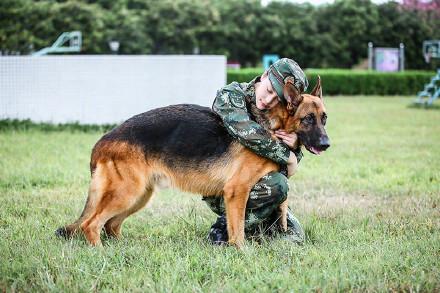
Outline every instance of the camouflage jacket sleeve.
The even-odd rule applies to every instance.
[[[250,149],[257,154],[281,164],[286,164],[291,151],[286,145],[271,138],[269,133],[260,125],[254,121],[250,119],[246,106],[245,99],[245,94],[238,84],[235,82],[218,91],[212,107],[213,111],[221,117],[228,132],[242,144]]]

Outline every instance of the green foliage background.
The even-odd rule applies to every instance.
[[[285,1],[274,1],[263,7],[258,0],[166,0],[160,1],[145,0],[1,0],[0,5],[0,51],[25,53],[51,45],[62,31],[81,30],[83,34],[83,54],[99,54],[110,53],[108,40],[117,40],[121,42],[120,54],[191,54],[196,46],[202,54],[225,54],[231,60],[236,60],[246,66],[256,66],[264,53],[274,53],[297,60],[302,67],[309,68],[331,67],[349,68],[367,58],[367,42],[372,41],[376,46],[397,47],[400,42],[405,43],[407,67],[417,69],[434,69],[438,64],[425,65],[421,51],[422,42],[426,39],[440,39],[440,14],[434,11],[420,11],[408,9],[394,2],[377,5],[367,0],[338,0],[334,4],[315,7],[309,4],[296,4]]]

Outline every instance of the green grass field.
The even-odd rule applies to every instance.
[[[260,243],[249,241],[241,252],[231,247],[212,247],[205,238],[215,216],[198,197],[175,190],[161,190],[155,197],[149,207],[129,218],[124,224],[122,240],[104,240],[104,248],[90,248],[81,236],[70,241],[57,239],[54,235],[55,228],[72,221],[80,214],[85,201],[89,178],[89,157],[92,146],[102,133],[96,131],[43,131],[37,127],[26,130],[2,129],[0,133],[0,291],[75,291],[238,292],[341,291],[440,291],[440,111],[409,108],[410,98],[338,97],[326,99],[328,114],[328,131],[332,144],[331,148],[319,157],[306,152],[296,175],[290,179],[289,203],[302,223],[308,237],[305,245],[300,247],[279,239],[267,239]]]

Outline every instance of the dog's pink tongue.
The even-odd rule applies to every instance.
[[[312,147],[313,148],[311,148],[313,152],[317,155],[318,155],[322,152],[321,151],[316,149]]]

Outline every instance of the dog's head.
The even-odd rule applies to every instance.
[[[325,107],[323,102],[322,93],[321,80],[318,75],[317,83],[310,94],[301,94],[295,87],[292,79],[286,79],[284,87],[284,96],[287,101],[287,105],[280,104],[269,111],[269,117],[271,124],[271,130],[282,129],[289,133],[296,133],[301,144],[309,151],[314,154],[319,154],[330,146],[329,138],[326,132],[325,127],[327,116]]]

